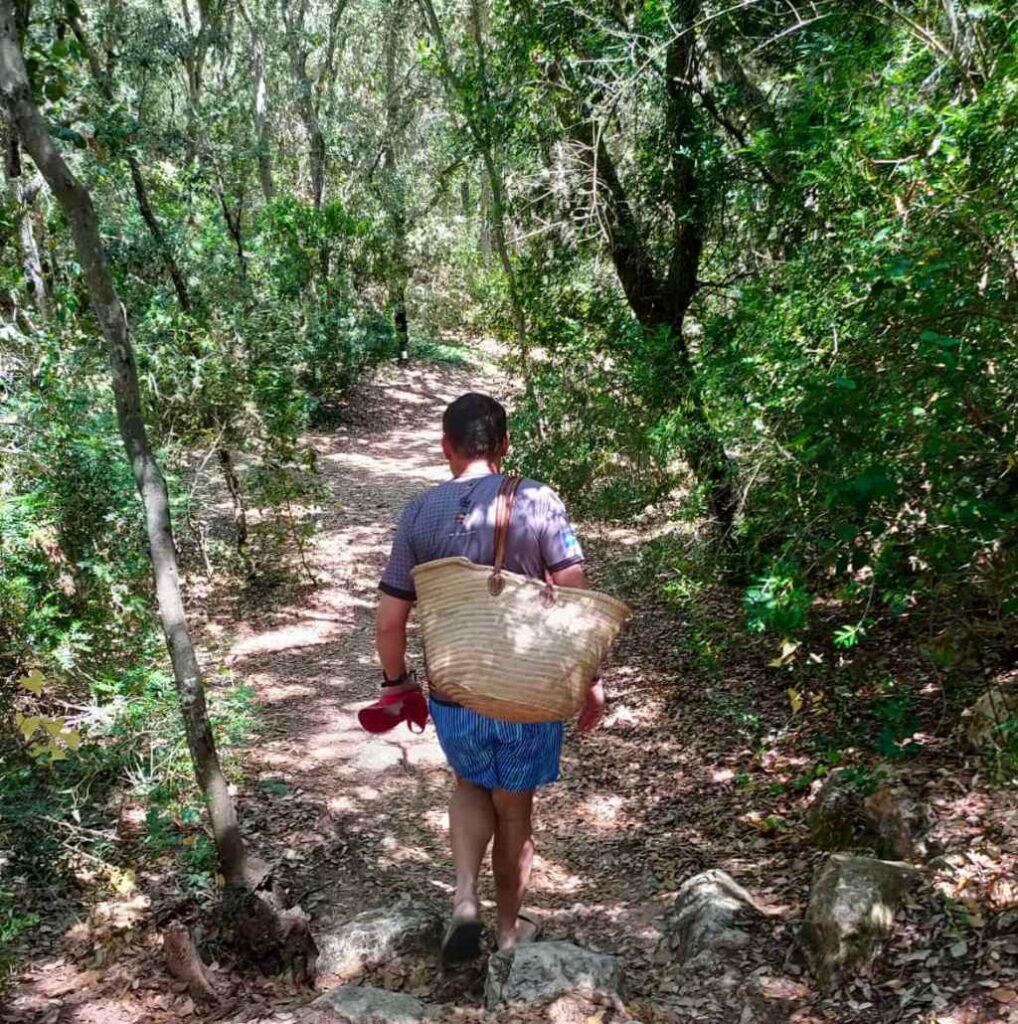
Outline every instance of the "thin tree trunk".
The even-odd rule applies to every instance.
[[[309,136],[309,156],[313,203],[316,209],[320,209],[323,203],[325,188],[325,173],[327,153],[324,137],[316,114],[312,114],[305,122]]]
[[[475,128],[473,134],[481,143],[481,153],[490,189],[492,221],[491,228],[496,251],[505,276],[509,294],[512,317],[529,397],[535,398],[526,371],[529,355],[529,345],[526,319],[521,296],[506,237],[505,227],[506,211],[504,184],[487,130]],[[477,54],[481,90],[485,101],[489,100],[485,46],[483,34],[486,16],[479,0],[470,0],[470,26]],[[435,27],[440,29],[431,1],[426,0]],[[443,39],[439,46],[446,52]],[[490,102],[486,102],[486,107],[490,108]]]
[[[255,85],[254,108],[257,139],[257,150],[260,181],[264,197],[267,202],[273,199],[275,191],[273,177],[271,146],[271,128],[268,117],[268,97],[265,73],[265,59],[264,48],[260,40],[256,41],[252,32],[252,40],[255,47]]]
[[[243,242],[243,207],[244,197],[242,192],[238,198],[236,209],[231,211],[226,195],[226,185],[219,166],[213,155],[212,161],[216,179],[216,185],[215,190],[229,235],[233,241],[236,249],[241,279],[247,282],[247,259]]]
[[[307,0],[301,0],[296,15],[290,13],[292,0],[280,0],[286,32],[286,46],[290,61],[291,72],[297,97],[298,110],[308,138],[309,169],[313,204],[316,209],[321,209],[324,197],[327,150],[318,115],[314,88],[307,71],[308,49],[300,34],[304,32]]]
[[[181,8],[187,32],[187,45],[180,57],[184,68],[187,91],[187,124],[186,131],[188,164],[196,159],[200,147],[197,128],[204,82],[203,81],[205,62],[212,39],[218,26],[211,23],[210,17],[216,13],[214,5],[199,1],[197,5],[198,13],[198,28],[195,32],[189,0],[181,0]]]
[[[405,281],[399,283],[394,291],[393,310],[394,323],[399,349],[399,362],[404,363],[409,362],[409,339],[408,322],[406,308],[406,284]]]
[[[12,0],[0,0],[0,92],[25,148],[38,167],[68,219],[93,306],[108,345],[119,429],[144,507],[149,551],[155,578],[158,611],[167,644],[194,770],[207,804],[222,873],[230,884],[242,886],[259,885],[262,877],[250,877],[254,862],[248,857],[238,826],[234,805],[217,754],[209,720],[199,666],[185,618],[165,482],[157,462],[149,448],[136,367],[124,306],[116,293],[90,194],[70,171],[50,137],[45,122],[35,105],[24,62],[18,45]]]
[[[40,181],[23,183],[15,186],[16,197],[18,204],[19,234],[24,271],[32,287],[32,302],[39,312],[45,316],[48,305],[47,288],[33,222],[33,207],[41,186]]]
[[[249,536],[246,504],[238,475],[233,464],[231,452],[227,448],[219,446],[216,453],[221,469],[233,506],[233,512],[236,529],[236,548],[246,566],[249,566],[248,546]]]
[[[407,256],[407,218],[405,186],[399,177],[397,164],[402,155],[402,134],[403,124],[401,96],[397,73],[400,42],[405,16],[404,0],[393,0],[387,12],[387,26],[385,38],[385,131],[381,155],[382,187],[382,203],[386,212],[392,237],[391,244],[392,250],[389,262],[389,297],[393,312],[393,322],[399,350],[399,362],[409,362],[409,334],[406,303],[407,284],[410,274]]]
[[[485,265],[489,264],[492,258],[490,199],[490,185],[486,175],[482,175],[480,187],[480,204],[479,245],[482,258]]]
[[[127,158],[130,170],[133,188],[141,215],[162,257],[167,272],[171,279],[181,310],[186,313],[191,312],[192,306],[189,292],[171,247],[165,237],[149,201],[147,190],[138,160],[133,154],[128,154]]]
[[[435,40],[446,86],[461,102],[469,130],[481,154],[490,190],[491,208],[491,233],[509,293],[510,310],[519,351],[526,395],[538,412],[537,429],[539,438],[543,440],[545,432],[544,421],[540,414],[540,402],[528,373],[529,343],[525,311],[506,237],[505,226],[506,209],[503,180],[496,161],[490,136],[486,126],[479,123],[469,103],[463,103],[464,87],[452,66],[444,34],[431,0],[419,0],[428,28]],[[486,98],[488,89],[484,52],[483,27],[484,16],[477,0],[471,0],[470,19],[471,28],[478,54],[481,89]]]

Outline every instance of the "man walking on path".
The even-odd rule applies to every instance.
[[[448,962],[476,956],[482,931],[477,894],[480,866],[490,842],[497,903],[496,941],[501,951],[538,937],[539,920],[521,909],[533,858],[531,815],[535,788],[557,781],[564,727],[562,722],[527,724],[497,720],[472,711],[431,690],[430,709],[441,746],[457,780],[449,809],[450,831],[456,879],[452,919],[443,944],[443,955]],[[460,555],[479,565],[493,565],[495,503],[502,480],[501,464],[509,446],[505,408],[488,396],[468,392],[448,406],[443,417],[442,449],[453,478],[415,497],[404,510],[397,528],[389,561],[381,581],[377,620],[377,647],[382,666],[384,693],[397,695],[418,690],[406,669],[406,624],[416,596],[411,571],[417,564]],[[556,585],[586,589],[583,554],[561,500],[549,487],[532,480],[522,481],[512,513],[505,563],[506,570],[540,579],[549,576]],[[604,713],[604,692],[597,679],[591,685],[578,723],[581,732],[596,728]]]

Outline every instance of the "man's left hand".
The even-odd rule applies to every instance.
[[[588,690],[585,702],[581,711],[577,728],[582,733],[589,732],[597,728],[603,718],[605,711],[605,696],[602,683],[598,681],[591,686]]]

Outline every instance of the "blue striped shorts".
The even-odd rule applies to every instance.
[[[430,710],[442,749],[450,765],[458,776],[480,787],[522,792],[555,782],[559,776],[559,763],[564,731],[563,722],[517,723],[490,718],[464,707],[431,699]]]

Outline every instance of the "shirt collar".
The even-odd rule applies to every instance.
[[[485,462],[478,462],[472,464],[461,474],[453,479],[460,482],[477,479],[485,476],[496,475]]]

